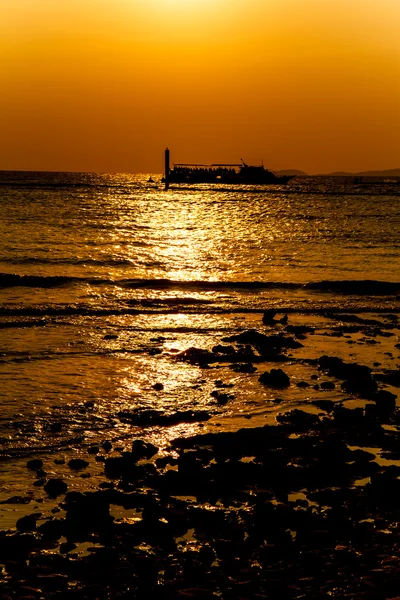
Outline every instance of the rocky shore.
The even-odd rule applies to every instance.
[[[35,474],[37,486],[55,505],[49,514],[34,510],[19,518],[14,529],[0,532],[0,599],[152,599],[159,600],[220,598],[224,600],[350,598],[378,600],[399,598],[400,583],[400,454],[399,435],[400,413],[396,403],[400,372],[396,361],[390,369],[375,362],[375,368],[331,354],[304,357],[301,352],[312,327],[292,324],[270,312],[264,314],[263,325],[278,331],[249,329],[223,338],[211,348],[189,347],[172,358],[208,371],[222,363],[236,373],[246,374],[277,394],[291,386],[314,393],[307,410],[296,408],[278,414],[276,425],[250,426],[233,431],[218,431],[176,436],[166,449],[133,435],[128,447],[119,450],[106,443],[89,447],[86,458],[72,458],[67,465],[79,478],[94,464],[104,470],[96,490],[71,491],[68,480],[48,475],[54,457],[27,460],[26,467]],[[365,345],[380,336],[393,338],[393,349],[398,349],[398,317],[386,314],[379,320],[341,314],[341,326],[331,330],[331,337],[362,333]],[[128,425],[171,427],[177,423],[206,423],[212,416],[208,410],[174,411],[120,411],[119,418]],[[217,379],[211,397],[216,406],[230,405],[237,391]],[[309,377],[293,382],[288,366],[297,360],[308,368]],[[341,401],[323,398],[322,393],[340,389]],[[25,502],[22,496],[6,499],[9,505]],[[154,389],[162,392],[162,383],[157,382]]]

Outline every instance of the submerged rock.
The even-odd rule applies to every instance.
[[[53,478],[48,480],[44,486],[44,490],[46,491],[49,496],[54,498],[65,493],[68,488],[67,484],[61,479],[57,478]]]
[[[157,391],[162,391],[164,389],[164,385],[162,383],[158,382],[152,385],[152,389],[156,390]]]
[[[290,383],[290,379],[288,375],[284,371],[280,369],[271,369],[271,372],[266,371],[260,376],[258,380],[265,385],[276,388],[282,388],[289,387]]]
[[[262,323],[265,324],[271,324],[275,322],[274,319],[277,313],[278,312],[273,309],[268,309],[264,311],[262,319]]]
[[[243,344],[248,344],[257,348],[262,353],[270,351],[280,351],[283,349],[296,349],[302,347],[302,344],[291,337],[289,337],[282,335],[271,335],[269,336],[261,333],[253,329],[251,329],[240,334],[222,338],[222,341],[236,342]]]
[[[17,520],[16,525],[17,530],[21,532],[27,532],[34,531],[36,528],[36,522],[39,515],[36,513],[33,514],[24,516]]]
[[[32,459],[28,461],[26,465],[28,469],[37,471],[43,467],[43,461],[40,459]]]
[[[319,365],[322,370],[327,372],[330,375],[346,381],[341,385],[345,391],[351,393],[360,393],[369,396],[377,391],[377,383],[372,376],[370,368],[356,363],[347,363],[336,357],[330,357],[325,355],[319,358]]]
[[[165,414],[164,412],[155,410],[144,410],[139,412],[121,411],[117,414],[122,421],[127,421],[136,425],[146,426],[157,425],[172,425],[185,422],[207,421],[211,416],[207,411],[183,411],[170,414]]]
[[[89,462],[83,459],[77,458],[73,459],[72,459],[68,462],[68,466],[73,470],[81,470],[86,468],[89,466]]]

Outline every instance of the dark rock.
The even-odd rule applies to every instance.
[[[368,398],[375,401],[377,408],[381,413],[388,413],[396,411],[396,396],[392,393],[386,390],[379,390],[372,395]]]
[[[220,405],[226,404],[229,400],[234,399],[234,395],[221,392],[217,390],[214,390],[211,394],[217,401]]]
[[[157,391],[160,391],[164,389],[164,385],[161,383],[156,383],[152,385],[152,388]]]
[[[64,534],[65,528],[65,524],[63,519],[52,518],[52,519],[46,521],[38,527],[38,530],[45,539],[55,540],[59,540]]]
[[[266,371],[260,376],[258,380],[265,385],[276,388],[284,388],[290,386],[290,379],[286,373],[280,369],[271,369],[271,372]]]
[[[33,498],[30,496],[13,496],[5,500],[1,501],[0,500],[0,504],[27,504],[31,502]]]
[[[43,461],[39,459],[32,459],[28,461],[26,465],[28,469],[32,470],[36,470],[35,471],[42,468],[43,466]]]
[[[100,450],[100,447],[96,445],[88,448],[87,452],[91,455],[96,454],[98,454]]]
[[[315,400],[311,402],[313,404],[319,408],[330,413],[331,412],[332,412],[337,405],[336,403],[330,400]]]
[[[132,448],[131,450],[133,458],[137,460],[144,459],[142,458],[148,459],[152,457],[158,453],[158,448],[154,445],[150,443],[144,441],[140,439],[132,441]]]
[[[349,426],[360,425],[364,423],[364,412],[362,408],[355,408],[353,409],[347,408],[342,405],[335,405],[333,412],[335,422],[344,426]]]
[[[274,319],[277,313],[275,310],[271,309],[268,309],[264,311],[262,319],[262,323],[265,324],[271,324],[275,322]]]
[[[60,553],[62,554],[66,554],[77,548],[77,546],[75,543],[71,542],[64,542],[60,544]]]
[[[112,448],[112,444],[109,440],[105,440],[101,445],[103,449],[107,452],[109,452]]]
[[[194,347],[191,347],[175,355],[177,359],[187,361],[193,364],[207,364],[211,362],[215,359],[214,354],[207,350]]]
[[[298,386],[296,387],[302,388],[306,388],[310,387],[310,384],[308,382],[304,381],[301,381],[296,384]]]
[[[213,353],[218,353],[228,355],[233,355],[237,352],[233,346],[229,345],[228,346],[219,344],[213,347],[212,350]]]
[[[38,513],[34,513],[36,514],[27,515],[17,520],[16,525],[17,530],[21,532],[28,532],[36,530],[36,521],[38,517]]]
[[[305,411],[295,409],[291,411],[282,415],[277,415],[277,420],[281,423],[289,423],[296,426],[298,428],[307,430],[308,428],[318,424],[319,422],[319,418],[317,415],[309,413]]]
[[[334,383],[329,381],[326,381],[321,383],[320,388],[323,390],[333,390],[335,389],[335,385]]]
[[[109,501],[105,492],[86,492],[85,493],[75,492],[70,492],[66,494],[64,503],[66,511],[65,524],[65,535],[68,541],[84,541],[90,532],[101,533],[106,533],[110,528],[114,520],[109,513]]]
[[[205,411],[191,411],[191,410],[167,414],[163,411],[151,410],[136,411],[138,412],[122,411],[117,414],[122,421],[127,421],[136,425],[147,426],[160,425],[169,426],[181,423],[189,422],[206,421],[210,418],[210,414]]]
[[[266,353],[270,350],[275,352],[280,351],[285,348],[294,349],[302,347],[302,344],[290,337],[287,337],[283,335],[272,335],[268,336],[253,329],[252,330],[248,330],[240,334],[223,338],[223,341],[236,342],[243,344],[248,344],[257,348],[262,353]]]
[[[47,481],[45,477],[38,479],[33,482],[33,486],[37,487],[41,487],[45,485],[46,481]]]
[[[68,466],[73,470],[81,470],[87,468],[90,464],[85,460],[78,458],[74,458],[76,459],[72,459],[68,462]]]
[[[56,497],[63,494],[67,491],[68,487],[66,483],[61,479],[57,478],[53,478],[48,480],[44,487],[44,489],[50,497]]]
[[[378,380],[393,386],[396,387],[400,387],[400,369],[396,369],[398,370],[387,370],[382,374],[378,374],[375,376]]]
[[[60,433],[62,430],[62,424],[59,422],[54,423],[50,424],[49,429],[50,432],[53,433]]]
[[[361,393],[367,396],[377,391],[377,384],[374,378],[372,377],[370,368],[356,363],[347,363],[336,357],[330,357],[325,355],[319,358],[319,364],[321,369],[328,372],[329,375],[345,380],[341,387],[347,392],[352,393]]]

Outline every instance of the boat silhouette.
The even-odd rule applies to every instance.
[[[235,184],[244,185],[253,184],[260,185],[285,184],[294,177],[287,175],[280,176],[261,165],[258,166],[248,165],[243,161],[238,164],[217,163],[209,164],[176,163],[171,169],[169,163],[169,151],[167,147],[165,154],[165,173],[163,181],[168,189],[169,184],[200,184],[204,183],[219,184]]]

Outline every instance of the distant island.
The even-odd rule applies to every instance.
[[[315,176],[334,176],[343,177],[347,176],[352,177],[400,177],[400,167],[395,169],[383,170],[376,170],[357,172],[348,172],[342,171],[327,173],[313,175]],[[309,174],[301,170],[289,169],[276,171],[278,175],[303,176],[309,176]]]

